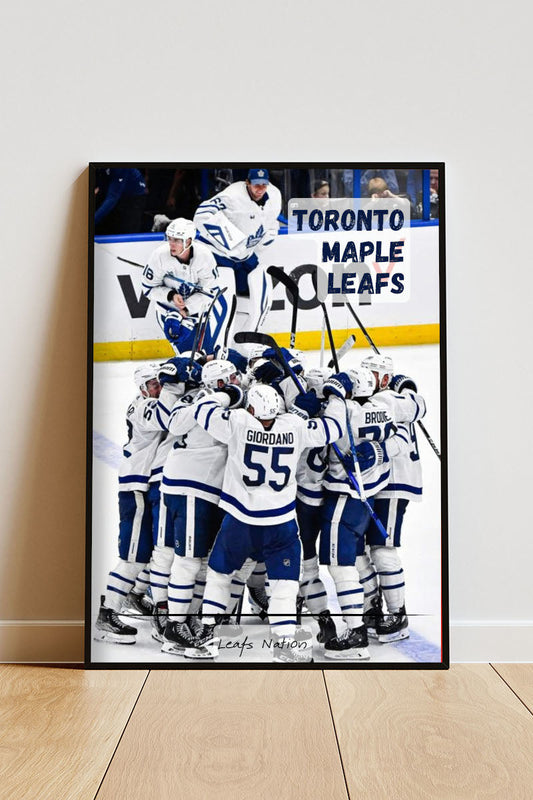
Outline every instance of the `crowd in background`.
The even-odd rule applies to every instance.
[[[245,180],[248,170],[226,168],[210,169],[150,167],[142,169],[122,168],[96,169],[96,193],[95,234],[102,235],[137,233],[164,230],[169,221],[177,217],[192,218],[200,202],[216,194],[235,181]],[[308,169],[270,169],[270,180],[281,191],[284,213],[290,198],[305,197],[330,198],[345,197],[400,197],[409,202],[412,219],[428,218],[424,204],[423,169],[381,169],[359,170],[319,167]],[[429,171],[429,220],[439,218],[439,177],[437,168]]]

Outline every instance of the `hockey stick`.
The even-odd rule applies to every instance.
[[[297,283],[291,277],[286,274],[282,268],[275,266],[269,266],[267,271],[270,275],[285,286],[290,294],[293,307],[290,335],[290,342],[289,346],[292,350],[295,346],[295,342],[297,319],[299,300],[299,288]]]
[[[376,354],[380,355],[380,352],[362,323],[355,311],[347,300],[345,300],[345,304],[357,323],[370,346]],[[417,423],[428,442],[438,458],[441,459],[441,454],[435,443],[421,420],[417,420]]]
[[[356,338],[354,334],[351,334],[340,347],[337,352],[337,357],[339,361],[353,346],[355,344]],[[328,363],[328,369],[334,366],[333,358]]]
[[[247,343],[259,344],[274,349],[278,359],[286,375],[291,378],[299,394],[305,394],[304,389],[297,376],[286,360],[280,348],[275,339],[267,334],[256,332],[245,332],[237,332],[234,340],[238,343]],[[368,500],[364,494],[364,485],[361,491],[357,480],[352,471],[348,468],[344,462],[342,454],[336,443],[332,443],[331,446],[345,471],[350,483],[355,490],[366,507],[384,539],[388,538],[387,533],[381,521],[377,516]],[[353,455],[355,464],[357,462],[355,449]]]
[[[325,321],[323,317],[322,321],[321,332],[320,358],[320,366],[322,369],[324,362],[325,340]]]
[[[315,270],[312,274],[312,280],[314,289],[317,296],[317,301],[322,309],[324,320],[326,327],[332,358],[334,368],[336,372],[340,372],[339,364],[333,338],[329,317],[325,303],[319,300],[317,288],[317,271]]]

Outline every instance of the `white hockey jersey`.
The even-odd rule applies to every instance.
[[[177,291],[184,297],[189,314],[193,316],[200,314],[210,301],[209,296],[200,293],[183,283],[197,284],[207,291],[214,292],[218,287],[218,271],[214,257],[209,249],[204,245],[195,241],[192,246],[192,253],[188,264],[182,263],[178,258],[171,255],[168,243],[163,243],[151,254],[148,264],[144,270],[142,281],[143,293],[156,304],[156,309],[163,313],[176,309],[169,299],[169,293]]]
[[[389,390],[385,390],[378,393],[375,397],[376,401],[386,406],[399,424],[395,438],[402,437],[408,445],[408,449],[403,451],[391,459],[389,481],[386,487],[378,493],[380,498],[391,499],[399,498],[414,501],[422,501],[422,472],[415,427],[414,423],[425,415],[426,411],[425,401],[422,396],[410,390],[405,390],[400,393]]]
[[[324,417],[306,421],[293,414],[285,413],[276,417],[271,427],[267,431],[261,422],[243,409],[228,411],[220,407],[216,400],[210,398],[198,404],[196,418],[199,424],[216,438],[228,445],[228,459],[222,489],[220,506],[238,520],[255,525],[272,525],[281,524],[295,518],[296,482],[297,465],[301,452],[307,447],[321,447],[341,437],[344,431],[344,404],[337,398],[331,398]]]
[[[281,192],[271,184],[260,202],[255,202],[249,195],[245,181],[239,181],[232,184],[213,197],[201,203],[195,213],[194,222],[198,229],[200,239],[223,256],[241,261],[250,257],[254,252],[259,255],[261,249],[274,241],[279,228],[278,217],[281,211]]]
[[[317,506],[321,506],[324,500],[323,483],[327,468],[327,447],[320,447],[316,448],[308,448],[303,451],[298,462],[296,477],[297,483],[297,498],[308,505]]]
[[[171,434],[177,437],[164,465],[161,490],[168,494],[190,495],[204,499],[215,504],[219,504],[227,455],[227,447],[197,424],[196,419],[199,406],[193,402],[200,389],[195,389],[182,397],[172,408],[168,422],[168,427]]]
[[[166,431],[162,430],[160,426],[154,423],[158,400],[154,398],[145,398],[139,394],[127,409],[126,420],[128,432],[128,440],[123,449],[123,456],[119,469],[119,491],[147,491],[157,451],[161,443],[166,437]]]
[[[355,401],[347,400],[346,405],[355,445],[364,440],[382,441],[387,440],[387,451],[390,458],[362,472],[362,476],[366,497],[374,496],[387,485],[390,477],[390,470],[391,458],[399,453],[408,449],[408,443],[404,440],[393,437],[397,429],[393,418],[385,405],[381,405],[373,398],[361,405]],[[346,493],[359,500],[360,495],[351,484],[342,465],[334,451],[330,447],[329,454],[329,466],[324,481],[324,488],[332,492]],[[343,455],[351,452],[349,439],[347,433],[337,444]]]

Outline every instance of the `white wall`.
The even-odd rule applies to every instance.
[[[153,7],[140,0],[29,2],[4,7],[0,53],[2,96],[0,211],[3,303],[0,336],[4,410],[0,417],[2,516],[0,539],[0,605],[6,625],[0,626],[0,658],[16,660],[79,660],[83,605],[84,561],[84,469],[87,162],[91,160],[200,161],[441,160],[447,163],[447,203],[450,501],[450,588],[453,660],[529,660],[533,659],[531,566],[533,549],[529,511],[531,382],[529,347],[531,280],[528,238],[532,206],[530,5],[524,2],[431,3],[426,0],[407,0],[400,4],[272,0],[268,3],[162,0]]]

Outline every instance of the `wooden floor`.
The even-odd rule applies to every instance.
[[[503,798],[509,800],[533,798],[533,665],[453,665],[449,671],[310,671],[182,671],[110,670],[106,671],[7,665],[0,667],[0,800],[213,800],[340,800],[365,798],[390,800]]]

